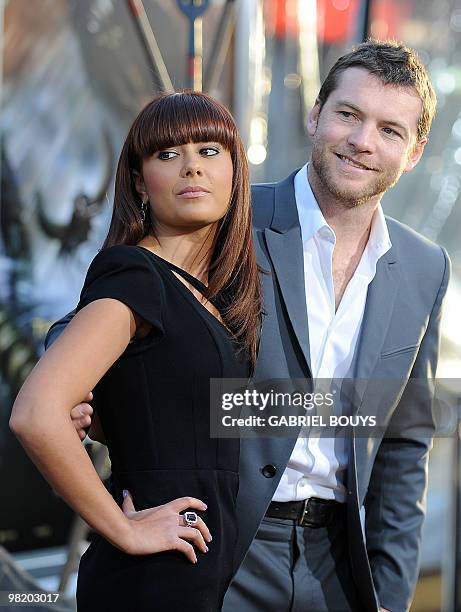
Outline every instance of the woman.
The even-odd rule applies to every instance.
[[[175,610],[218,611],[231,577],[233,549],[236,538],[235,503],[238,486],[238,440],[209,439],[209,378],[246,378],[254,365],[261,312],[260,286],[252,239],[248,170],[244,150],[232,117],[224,107],[205,94],[188,92],[161,96],[146,106],[132,125],[118,163],[113,214],[107,238],[89,268],[74,319],[33,370],[14,403],[10,425],[33,460],[57,492],[98,532],[80,563],[77,593],[78,610]],[[94,387],[94,402],[108,446],[112,467],[113,497],[104,489],[69,418],[71,409]],[[137,512],[122,498],[131,492]]]

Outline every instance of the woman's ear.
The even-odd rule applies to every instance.
[[[147,193],[143,178],[140,172],[139,172],[135,170],[133,172],[134,183],[135,181],[135,187],[137,192],[141,197]]]

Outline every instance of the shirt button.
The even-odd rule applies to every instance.
[[[303,478],[301,478],[298,483],[298,484],[300,487],[304,487],[307,486],[308,482],[307,484],[307,479]]]
[[[261,470],[264,477],[269,478],[270,478],[274,477],[277,471],[277,469],[274,465],[270,464],[266,464]]]

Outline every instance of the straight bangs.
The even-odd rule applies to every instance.
[[[174,146],[178,146],[192,142],[215,142],[220,144],[229,151],[233,151],[239,139],[233,119],[228,110],[218,102],[203,94],[184,92],[162,96],[150,103],[144,110],[137,125],[133,126],[134,130],[132,144],[132,152],[134,159],[141,160],[151,156],[158,151]]]

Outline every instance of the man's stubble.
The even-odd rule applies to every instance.
[[[345,208],[354,208],[363,205],[375,198],[379,198],[387,191],[397,183],[403,173],[403,169],[380,169],[373,178],[366,184],[360,187],[351,187],[349,188],[345,185],[341,185],[341,179],[336,176],[331,166],[332,162],[331,157],[334,153],[327,153],[324,147],[320,144],[314,135],[311,162],[321,184],[323,189],[333,196],[337,202],[341,203]],[[350,157],[357,157],[350,153]]]

